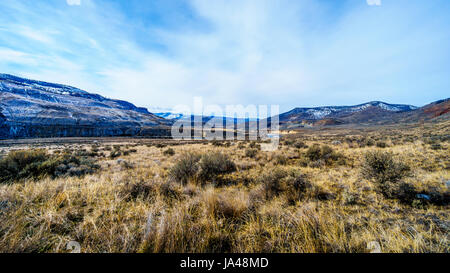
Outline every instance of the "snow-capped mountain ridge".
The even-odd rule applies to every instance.
[[[387,103],[379,101],[370,102],[353,106],[329,106],[306,108],[296,108],[286,113],[280,115],[280,118],[286,118],[290,116],[297,118],[300,115],[302,119],[309,120],[318,120],[329,117],[333,118],[336,117],[340,117],[348,115],[366,110],[370,108],[377,108],[383,111],[398,112],[409,111],[417,109],[417,107],[412,105],[392,104]]]
[[[111,108],[111,106],[102,102],[113,102],[117,108],[124,110],[131,110],[142,113],[150,114],[146,108],[138,107],[126,101],[110,99],[97,94],[93,94],[77,88],[66,85],[50,83],[39,81],[22,78],[16,76],[5,74],[0,74],[0,91],[14,93],[32,99],[37,99],[47,101],[53,103],[75,104],[77,100],[73,100],[73,97],[91,100],[91,106]]]

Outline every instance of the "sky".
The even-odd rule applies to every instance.
[[[179,104],[192,105],[194,97],[202,97],[204,104],[235,105],[279,105],[282,112],[297,107],[336,105],[352,105],[376,100],[420,106],[450,96],[450,2],[444,0],[189,0],[0,0],[0,73],[7,73],[34,79],[70,85],[111,98],[126,100],[154,111],[165,111]]]

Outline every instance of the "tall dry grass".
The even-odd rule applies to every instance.
[[[113,149],[101,144],[97,147],[84,147],[88,153],[94,148],[94,158],[101,167],[97,172],[79,177],[46,177],[39,179],[24,179],[0,185],[0,252],[67,252],[66,246],[69,241],[79,241],[83,252],[338,252],[370,252],[370,242],[380,243],[382,252],[449,252],[449,229],[448,188],[450,160],[448,154],[448,141],[440,141],[440,150],[427,143],[422,131],[417,131],[413,136],[409,130],[398,138],[393,134],[377,132],[349,137],[348,132],[331,136],[318,134],[295,136],[293,141],[283,141],[280,150],[272,153],[260,151],[256,144],[242,142],[229,145],[195,144],[172,146],[170,154],[166,152],[168,147],[122,145]],[[392,153],[393,162],[400,162],[410,168],[409,174],[389,183],[407,183],[415,188],[412,202],[402,202],[400,192],[394,188],[390,197],[380,191],[379,180],[363,174],[367,155],[374,151]],[[180,164],[190,170],[177,172],[174,168],[186,159],[186,154],[195,154],[199,156]],[[441,203],[417,197],[418,193],[441,198]],[[389,147],[382,148],[369,144],[373,141],[385,141]],[[257,153],[249,157],[246,149],[256,149]],[[108,154],[121,152],[117,158]],[[51,148],[51,154],[61,148]]]

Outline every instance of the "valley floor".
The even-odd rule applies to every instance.
[[[305,131],[284,136],[278,151],[266,152],[259,150],[261,143],[245,141],[188,143],[164,141],[109,141],[45,143],[10,143],[1,147],[4,170],[15,171],[13,164],[29,164],[16,172],[24,178],[17,179],[5,171],[0,187],[0,252],[67,252],[67,244],[71,241],[79,242],[82,252],[274,252],[450,252],[449,236],[450,226],[449,196],[450,178],[449,135],[448,123],[427,125],[405,130],[394,128],[371,130],[346,130]],[[30,166],[28,154],[7,155],[14,149],[46,148],[38,164]]]

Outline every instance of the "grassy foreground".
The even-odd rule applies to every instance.
[[[380,250],[384,252],[450,252],[449,237],[450,226],[449,193],[450,169],[448,129],[446,125],[432,135],[419,130],[385,133],[377,132],[358,134],[315,133],[289,136],[283,139],[279,151],[264,153],[256,142],[207,143],[169,146],[132,144],[108,145],[100,143],[92,145],[68,145],[35,151],[41,161],[24,160],[25,155],[5,153],[0,163],[3,180],[0,184],[0,252],[67,252],[68,241],[78,241],[83,252],[368,252]]]

